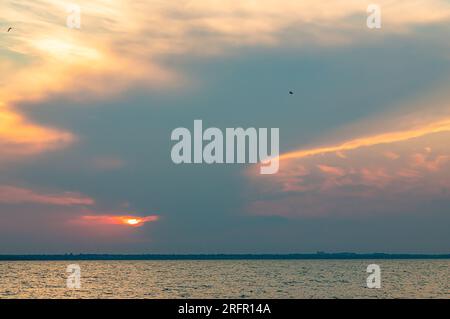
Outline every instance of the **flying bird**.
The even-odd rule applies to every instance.
[[[289,91],[289,94],[292,95],[295,93],[293,91]]]
[[[9,27],[7,31],[8,32],[10,32],[12,29],[12,27]]]

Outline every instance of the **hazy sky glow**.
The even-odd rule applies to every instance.
[[[377,0],[382,9],[382,29],[370,30],[366,25],[368,0],[219,0],[164,1],[74,0],[81,7],[82,29],[69,29],[66,24],[68,1],[46,0],[2,0],[0,4],[0,214],[0,253],[40,253],[93,252],[134,253],[299,252],[323,251],[449,252],[450,244],[450,41],[450,2],[445,0]],[[170,158],[170,132],[177,127],[192,128],[194,119],[201,119],[207,127],[280,127],[280,173],[270,176],[260,176],[258,165],[174,165]]]

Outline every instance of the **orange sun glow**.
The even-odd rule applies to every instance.
[[[81,220],[91,223],[101,224],[118,225],[122,225],[126,226],[139,227],[144,225],[145,223],[150,222],[156,221],[160,218],[158,216],[154,215],[144,217],[126,216],[116,216],[102,215],[100,216],[83,216]]]

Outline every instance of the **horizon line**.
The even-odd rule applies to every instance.
[[[450,253],[438,254],[414,253],[364,253],[342,252],[335,253],[319,252],[314,253],[241,253],[231,254],[227,253],[181,254],[154,254],[150,253],[136,254],[118,254],[96,253],[83,253],[75,254],[71,253],[59,254],[0,254],[0,261],[52,261],[79,260],[83,261],[96,260],[170,260],[272,260],[306,260],[335,259],[347,260],[356,259],[450,259]]]

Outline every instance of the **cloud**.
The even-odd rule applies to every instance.
[[[70,206],[85,205],[89,206],[95,204],[95,201],[91,198],[82,195],[78,193],[70,192],[66,192],[53,194],[38,192],[30,189],[4,185],[0,185],[0,203],[7,204],[17,204],[30,203],[47,205],[66,206]]]
[[[0,104],[0,146],[2,149],[2,156],[0,162],[6,162],[18,157],[23,157],[47,151],[58,149],[70,144],[76,140],[73,134],[59,130],[40,126],[36,124],[31,123],[21,115],[5,108]]]
[[[69,132],[36,124],[20,115],[16,108],[20,103],[44,99],[53,93],[66,93],[70,99],[87,98],[91,95],[111,97],[134,84],[156,88],[187,83],[180,72],[171,68],[164,62],[166,57],[176,55],[201,56],[213,54],[224,54],[238,47],[251,46],[298,45],[337,45],[365,39],[369,32],[365,25],[366,9],[370,1],[349,0],[345,1],[323,1],[307,0],[301,1],[245,0],[239,1],[191,0],[173,2],[147,1],[132,2],[120,0],[79,0],[82,23],[81,30],[73,30],[66,27],[67,7],[73,1],[36,0],[32,2],[21,0],[13,1],[2,1],[0,17],[4,25],[13,25],[14,31],[2,36],[2,76],[0,88],[0,118],[8,118],[0,122],[0,144],[11,160],[26,155],[40,153],[70,145],[77,139]],[[450,4],[444,0],[408,1],[396,1],[384,0],[379,2],[383,10],[383,36],[400,32],[410,32],[417,25],[440,23],[450,18]],[[362,17],[356,24],[354,16]]]
[[[173,2],[109,0],[79,0],[82,17],[81,31],[66,28],[67,6],[72,1],[42,0],[29,1],[21,0],[6,0],[1,3],[0,18],[2,23],[14,26],[13,32],[2,35],[2,76],[0,80],[0,144],[4,155],[2,160],[13,164],[18,159],[68,146],[77,141],[77,136],[63,128],[56,128],[46,124],[35,123],[20,112],[20,106],[26,102],[42,101],[57,93],[63,95],[69,100],[111,97],[134,85],[156,89],[190,84],[181,71],[170,65],[168,57],[201,57],[211,55],[227,55],[239,48],[285,46],[300,48],[349,45],[359,41],[375,41],[393,35],[413,33],[420,26],[448,23],[450,16],[450,4],[443,0],[394,1],[388,0],[377,1],[382,8],[383,26],[382,32],[375,33],[366,27],[366,8],[370,1],[349,0],[345,1],[250,0],[230,1],[208,0],[190,0]],[[355,182],[347,176],[356,170],[360,179],[370,185],[383,183],[384,170],[364,167],[351,168],[341,163],[316,162],[285,166],[286,178],[281,180],[284,190],[292,192],[327,191]],[[328,147],[316,147],[283,154],[281,160],[302,160],[309,157],[338,154],[340,159],[345,160],[351,151],[405,141],[449,130],[450,120],[438,120],[404,130],[359,137]],[[31,198],[35,200],[59,202],[56,198],[30,192],[8,189],[19,198]],[[408,168],[415,173],[418,165],[441,168],[443,159],[422,161],[415,157],[416,167]],[[99,168],[112,169],[122,165],[118,161],[103,159],[94,164]],[[403,175],[415,175],[404,170]]]
[[[450,200],[450,145],[447,141],[450,137],[450,119],[445,118],[445,107],[441,107],[441,112],[435,112],[435,117],[444,114],[444,118],[426,118],[413,122],[413,127],[390,131],[388,121],[382,121],[383,125],[376,121],[363,127],[380,127],[389,131],[355,138],[332,145],[307,148],[285,153],[280,155],[280,173],[269,177],[262,177],[256,174],[257,167],[251,167],[251,180],[256,188],[254,192],[259,199],[251,202],[247,207],[252,214],[267,215],[279,215],[290,218],[334,216],[353,216],[373,214],[411,213],[423,209],[424,204]],[[400,128],[410,123],[411,118],[421,118],[418,113],[390,119],[389,123],[396,123]]]
[[[280,155],[279,160],[286,160],[331,153],[341,153],[344,151],[354,150],[359,148],[372,146],[382,144],[386,144],[404,141],[424,136],[430,134],[450,131],[450,119],[445,119],[422,125],[418,127],[406,130],[384,133],[350,140],[340,144],[325,147],[321,147],[309,149],[290,152]]]

